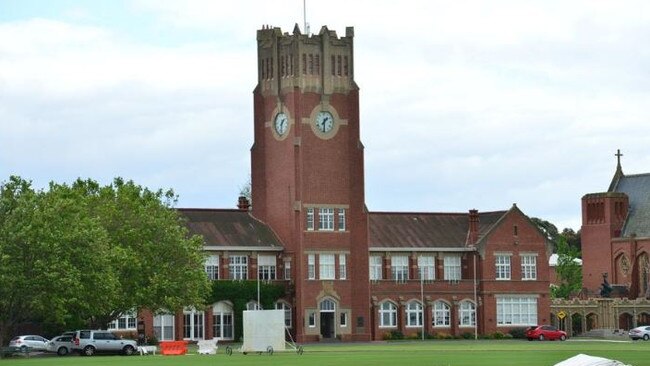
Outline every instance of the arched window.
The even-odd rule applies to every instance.
[[[389,301],[386,301],[381,304],[379,309],[380,327],[396,327],[396,321],[397,309],[396,305]]]
[[[475,306],[473,302],[465,300],[461,302],[459,308],[459,322],[460,326],[472,326],[476,325],[476,321]]]
[[[335,312],[335,302],[330,299],[325,299],[321,301],[320,306],[320,311],[323,312]]]
[[[205,324],[203,311],[198,311],[193,308],[186,308],[183,312],[183,338],[186,340],[197,340],[204,339],[204,324]]]
[[[292,326],[292,311],[291,306],[287,303],[283,301],[279,301],[275,303],[275,309],[280,310],[284,310],[285,327],[287,328],[291,328]]]
[[[263,307],[254,300],[250,300],[246,305],[246,309],[249,310],[263,310]]]
[[[233,311],[232,306],[228,302],[223,301],[216,303],[213,307],[213,338],[232,340],[234,336],[234,332]]]
[[[442,301],[436,301],[432,310],[433,314],[433,326],[442,327],[446,327],[450,326],[450,308],[448,304]]]
[[[405,310],[406,314],[406,327],[421,327],[423,323],[423,318],[422,305],[417,301],[413,300],[408,303]]]

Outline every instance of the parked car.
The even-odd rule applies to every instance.
[[[650,326],[645,325],[647,326],[642,326],[634,328],[629,331],[629,335],[632,340],[637,340],[642,339],[647,342],[650,338]]]
[[[567,336],[565,331],[560,330],[553,326],[547,325],[536,325],[538,326],[533,326],[527,329],[526,334],[527,339],[530,341],[537,339],[541,341],[546,340],[556,340],[558,339],[562,341],[566,340]]]
[[[47,351],[52,352],[56,352],[59,356],[63,356],[68,354],[72,351],[73,341],[73,335],[62,335],[52,338],[48,344]]]
[[[18,349],[23,352],[27,352],[28,350],[41,351],[46,351],[48,346],[49,340],[43,337],[36,335],[25,335],[21,336],[17,336],[12,339],[9,344],[9,347],[14,347]]]
[[[72,350],[81,354],[82,355],[91,356],[97,353],[119,353],[127,355],[130,355],[134,354],[137,348],[137,343],[135,340],[123,339],[106,330],[77,330],[73,340]]]

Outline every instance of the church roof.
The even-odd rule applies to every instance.
[[[385,212],[369,212],[369,248],[422,249],[461,249],[466,247],[469,225],[469,213],[407,213]],[[507,211],[479,213],[479,241],[488,233],[493,226]]]
[[[624,237],[628,237],[634,234],[640,237],[650,237],[650,174],[640,174],[636,175],[621,175],[612,190],[615,192],[625,193],[629,199],[629,210],[627,219],[621,234]]]
[[[187,219],[186,225],[192,235],[200,235],[204,237],[205,242],[205,246],[231,247],[233,248],[265,250],[282,250],[283,247],[278,238],[268,225],[256,219],[247,211],[223,209],[178,209],[178,212]]]

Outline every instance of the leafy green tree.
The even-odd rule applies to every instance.
[[[531,219],[546,236],[549,241],[553,242],[554,252],[557,245],[559,234],[557,227],[553,224],[548,221],[535,217],[531,217]]]
[[[564,228],[560,235],[566,239],[567,243],[570,247],[575,248],[579,251],[581,250],[581,233],[579,229],[576,233],[573,229],[569,228]]]
[[[569,246],[566,240],[563,236],[560,236],[558,240],[557,246],[558,262],[556,266],[556,270],[558,285],[551,288],[551,295],[555,298],[568,298],[572,295],[578,293],[582,288],[582,265],[575,259],[578,259],[581,253],[574,247]]]
[[[155,311],[162,309],[178,309],[184,306],[201,306],[210,289],[203,267],[204,259],[202,237],[190,237],[182,219],[172,207],[176,199],[172,191],[153,191],[118,178],[110,185],[102,186],[91,180],[79,180],[71,185],[50,183],[48,191],[35,191],[28,181],[13,176],[0,186],[0,344],[4,344],[5,338],[16,324],[30,320],[67,327],[89,326],[102,327],[125,312],[145,308]]]

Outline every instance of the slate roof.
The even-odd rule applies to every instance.
[[[622,175],[613,186],[613,191],[624,193],[629,197],[629,208],[628,217],[621,233],[622,237],[628,237],[634,234],[639,237],[650,237],[650,174],[639,174],[637,175]]]
[[[178,212],[187,219],[187,226],[191,234],[196,234],[204,237],[206,246],[261,248],[282,250],[283,246],[278,238],[268,225],[256,219],[248,211],[221,209],[178,209]]]
[[[374,248],[403,248],[407,249],[436,248],[459,249],[466,247],[469,225],[469,213],[406,213],[384,212],[369,212],[369,247]],[[507,211],[479,213],[479,241],[486,235],[498,220],[505,215]]]

